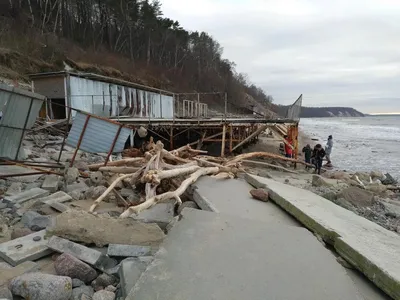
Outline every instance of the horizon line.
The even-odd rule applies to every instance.
[[[365,114],[374,115],[400,115],[400,112],[391,112],[387,113],[367,113]]]

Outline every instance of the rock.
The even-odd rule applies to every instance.
[[[255,199],[260,201],[267,202],[268,202],[269,198],[268,192],[266,190],[262,189],[254,189],[250,191],[251,196]]]
[[[289,179],[285,179],[284,183],[285,181],[285,184],[289,184],[290,183]]]
[[[112,292],[104,290],[102,290],[95,293],[92,298],[94,300],[114,300],[115,298],[115,294]]]
[[[354,175],[355,176],[357,176],[359,180],[363,182],[364,184],[368,184],[370,181],[370,175],[367,173],[356,172]]]
[[[90,283],[92,281],[97,277],[97,273],[95,269],[71,255],[66,253],[64,253],[58,257],[54,263],[54,267],[58,275],[66,276],[79,279],[86,283]]]
[[[329,178],[339,180],[343,180],[350,179],[350,175],[348,173],[341,171],[336,171],[338,172],[333,172],[328,175]]]
[[[72,300],[78,300],[82,299],[81,296],[83,294],[87,296],[91,297],[94,295],[94,291],[92,287],[90,286],[82,285],[82,286],[75,288],[72,291]]]
[[[333,202],[336,200],[337,200],[337,194],[334,192],[330,191],[328,192],[323,194],[322,197]]]
[[[52,220],[51,217],[41,215],[34,211],[27,211],[22,217],[21,222],[27,227],[34,231],[39,231],[44,229],[51,225]]]
[[[67,185],[66,190],[69,193],[73,191],[77,191],[84,192],[88,189],[89,189],[88,185],[86,185],[83,181],[81,182],[75,183]]]
[[[7,190],[5,194],[9,196],[11,196],[22,192],[22,188],[23,186],[21,182],[13,182]]]
[[[340,198],[344,198],[345,200],[349,202],[353,205],[357,207],[365,207],[372,206],[373,204],[374,198],[373,194],[365,190],[363,190],[357,187],[350,187],[348,188],[343,190],[339,195]]]
[[[174,217],[175,211],[175,202],[168,201],[170,202],[159,203],[155,205],[148,209],[142,211],[137,215],[131,215],[131,217],[142,222],[147,223],[156,223],[164,230]]]
[[[89,244],[93,243],[100,247],[110,244],[143,245],[158,245],[163,239],[165,235],[158,225],[154,224],[145,224],[134,220],[130,218],[124,219],[116,219],[101,215],[96,216],[84,211],[71,210],[58,215],[55,219],[55,225],[47,231],[48,233],[69,239],[75,241]]]
[[[13,296],[11,292],[8,288],[7,286],[0,286],[0,299],[13,300]]]
[[[24,227],[25,228],[14,228],[11,234],[11,239],[13,240],[33,233],[33,231],[28,228]]]
[[[365,189],[373,193],[380,195],[384,194],[387,190],[387,187],[384,185],[376,183],[372,183],[374,184],[368,184]]]
[[[324,187],[322,186],[328,187],[332,185],[326,181],[322,176],[318,175],[313,175],[312,180],[312,186],[319,187]]]
[[[94,290],[99,291],[97,290],[103,289],[108,286],[111,285],[115,285],[118,283],[118,279],[114,276],[103,273],[94,280],[93,281],[91,284]]]
[[[112,292],[116,292],[117,288],[112,285],[108,285],[110,286],[107,286],[104,290]]]
[[[90,174],[90,179],[93,184],[98,185],[101,181],[102,183],[103,177],[103,176],[102,172],[98,171]]]
[[[42,189],[50,191],[52,193],[53,193],[57,192],[59,185],[59,176],[55,175],[47,175],[42,185],[41,186]]]
[[[31,300],[42,300],[46,299],[51,300],[55,299],[60,300],[69,300],[72,295],[72,282],[71,278],[63,276],[58,276],[46,274],[38,273],[29,273],[22,275],[15,278],[10,282],[10,288],[13,294]]]
[[[75,288],[79,287],[83,285],[85,285],[85,283],[79,279],[75,278],[72,278],[72,287]]]
[[[134,190],[129,188],[125,188],[121,189],[120,193],[122,197],[124,197],[137,196]]]
[[[73,167],[72,168],[68,168],[65,173],[65,182],[68,184],[72,184],[78,181],[80,174],[78,169]]]
[[[385,177],[386,177],[383,181],[382,179],[382,184],[387,185],[397,185],[398,181],[393,178],[388,172],[386,175],[385,173]]]
[[[68,194],[72,199],[78,201],[76,200],[80,200],[84,197],[82,197],[83,195],[83,191],[72,191],[68,193]]]
[[[94,188],[92,196],[92,199],[96,199],[102,195],[107,189],[105,186],[98,186]]]
[[[147,246],[128,245],[110,244],[107,251],[107,255],[111,257],[133,257],[146,256],[151,255],[152,249],[151,247]]]
[[[180,214],[184,208],[188,208],[199,209],[198,205],[193,201],[186,201],[182,203],[179,207],[177,211],[178,214]]]
[[[385,177],[383,173],[379,171],[371,171],[370,176],[373,180],[376,180],[377,179],[382,181]]]
[[[88,164],[86,162],[82,161],[75,161],[74,163],[74,167],[78,169],[78,170],[85,171],[89,170]]]

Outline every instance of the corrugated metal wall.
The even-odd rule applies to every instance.
[[[128,116],[148,118],[173,118],[173,96],[161,95],[157,93],[145,91],[125,86],[82,78],[71,75],[70,79],[71,103],[72,108],[78,109],[86,112],[105,117],[116,116]],[[74,117],[77,112],[73,112]]]
[[[91,153],[108,153],[111,147],[119,128],[117,124],[104,120],[92,117],[91,116],[88,123],[79,149]],[[68,136],[67,145],[76,148],[86,121],[87,115],[77,112],[74,119],[73,124]],[[123,151],[126,142],[131,132],[131,130],[127,128],[122,128],[113,150],[113,153],[118,153]]]
[[[0,83],[0,117],[1,115],[0,124],[0,157],[2,157],[14,160],[22,157],[17,157],[17,153],[19,145],[24,133],[23,129],[26,123],[26,129],[30,129],[34,124],[44,101],[46,97],[16,88],[10,87]]]

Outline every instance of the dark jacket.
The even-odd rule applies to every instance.
[[[318,160],[321,160],[325,157],[326,153],[324,149],[322,147],[319,151],[315,148],[314,148],[312,156],[312,158],[314,158]]]
[[[308,160],[312,159],[311,158],[312,152],[313,151],[311,147],[309,147],[305,146],[302,150],[302,151],[305,155],[305,159]]]

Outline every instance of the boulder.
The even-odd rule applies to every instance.
[[[0,299],[9,300],[13,300],[13,296],[11,292],[8,288],[7,286],[0,286]]]
[[[72,300],[81,300],[82,298],[82,294],[83,294],[87,296],[91,297],[94,295],[94,291],[92,287],[90,286],[82,285],[82,286],[75,288],[72,291]]]
[[[379,179],[378,180],[382,181],[385,177],[383,173],[379,171],[371,171],[370,176],[373,180]]]
[[[80,174],[78,169],[73,167],[72,168],[68,168],[65,173],[65,180],[67,184],[71,184],[77,182],[79,178]]]
[[[54,267],[58,275],[67,276],[73,278],[79,279],[86,283],[90,283],[92,281],[97,277],[97,273],[95,269],[71,255],[66,253],[64,253],[57,258],[54,263]]]
[[[350,187],[346,189],[345,189],[339,194],[339,198],[343,198],[347,201],[351,203],[353,205],[357,207],[368,207],[373,205],[374,198],[373,194],[365,190],[363,190],[357,187]]]
[[[114,276],[103,273],[94,280],[93,281],[91,284],[92,288],[97,291],[105,288],[108,286],[113,285],[113,286],[117,284],[118,283],[118,279]]]
[[[51,300],[55,299],[60,300],[69,300],[72,295],[72,282],[71,278],[63,276],[58,276],[40,273],[26,273],[11,280],[10,284],[10,288],[13,295],[20,296],[26,299],[33,300],[42,300],[46,299]]]
[[[398,181],[393,178],[388,172],[386,175],[385,173],[385,179],[382,180],[382,184],[387,185],[397,185]]]
[[[322,186],[328,187],[332,185],[326,181],[322,176],[318,175],[313,175],[312,180],[312,186],[319,187],[324,187]]]
[[[85,285],[85,283],[81,280],[76,278],[72,278],[72,287],[75,288]]]
[[[101,183],[103,179],[103,175],[102,172],[98,171],[90,174],[90,179],[93,184],[97,185]]]
[[[34,231],[39,231],[45,229],[50,225],[52,221],[51,217],[47,216],[40,215],[40,214],[34,211],[26,211],[22,217],[21,222],[27,227]]]
[[[115,293],[109,291],[103,290],[102,290],[95,293],[92,298],[94,300],[114,300],[115,298]]]
[[[250,191],[251,196],[255,199],[260,201],[267,202],[268,202],[269,198],[269,195],[267,191],[263,189],[254,189]]]
[[[33,233],[33,231],[28,228],[24,227],[25,228],[14,228],[11,234],[11,238],[12,240],[23,237],[25,236]]]

